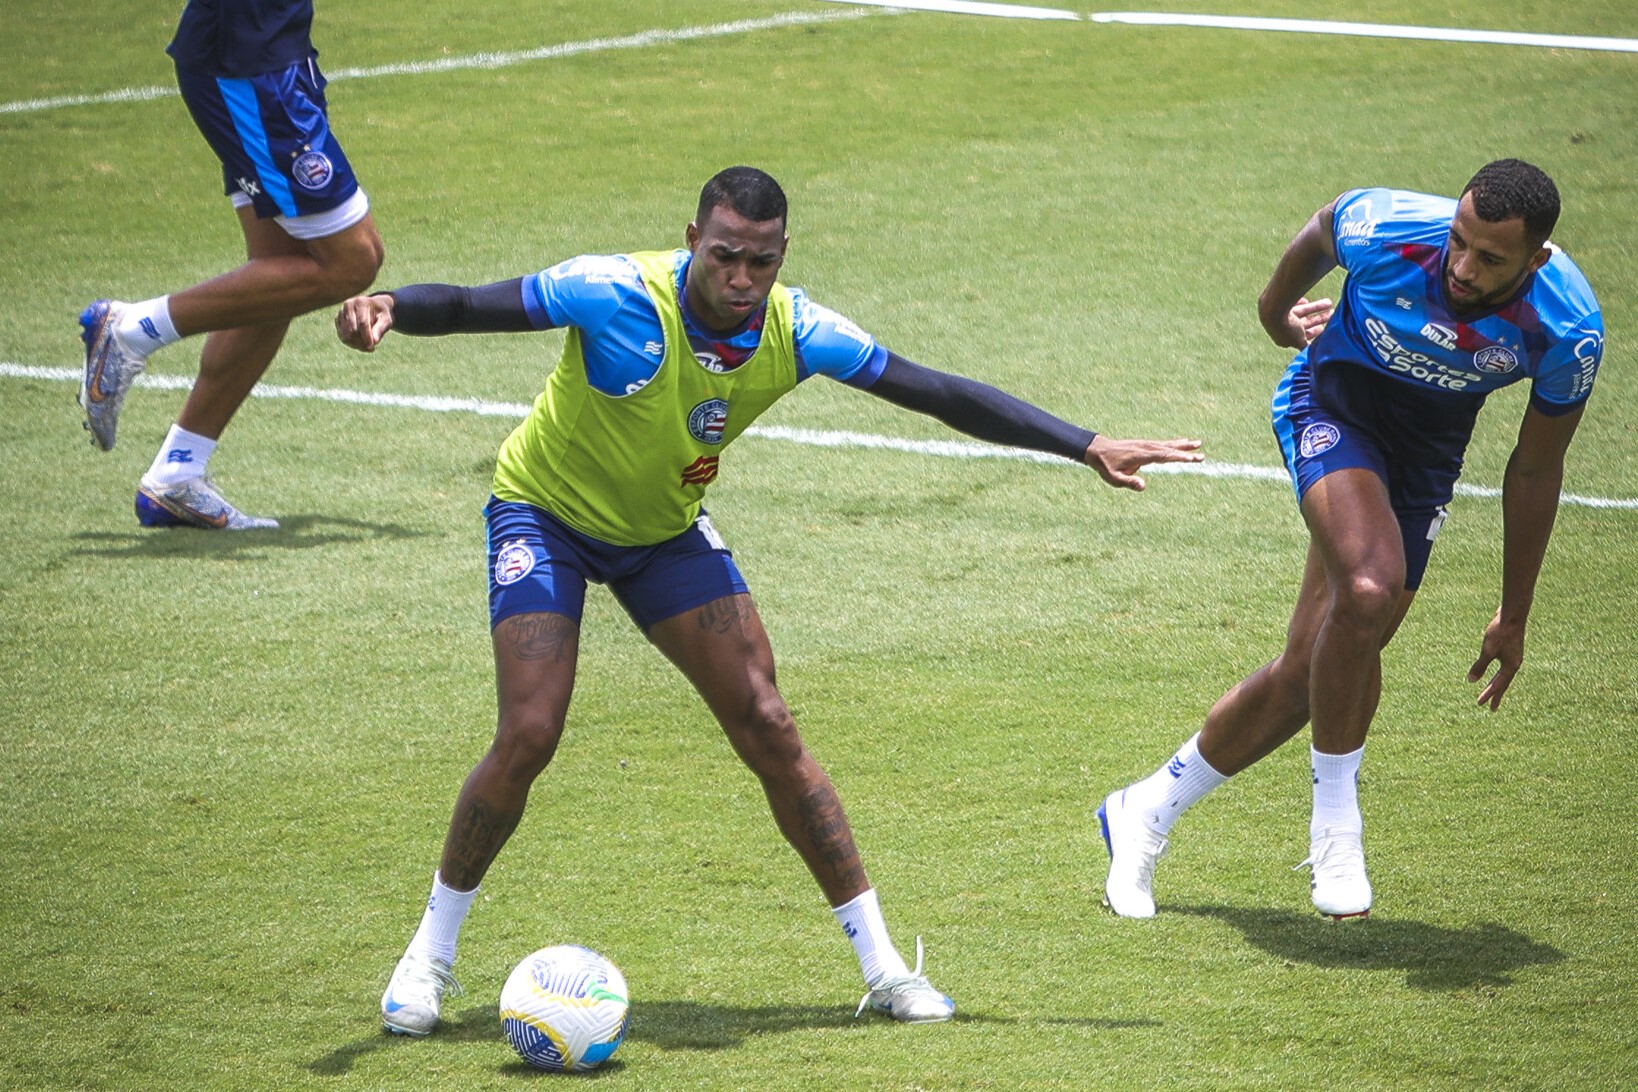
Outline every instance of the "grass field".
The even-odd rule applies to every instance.
[[[1637,1070],[1638,509],[1564,506],[1536,601],[1526,665],[1498,715],[1479,711],[1464,676],[1499,593],[1500,502],[1460,496],[1411,619],[1384,658],[1387,684],[1361,783],[1378,907],[1360,927],[1327,926],[1307,905],[1305,738],[1239,777],[1178,824],[1151,922],[1118,921],[1099,907],[1105,857],[1092,812],[1103,793],[1162,762],[1222,690],[1277,651],[1306,540],[1285,485],[1253,474],[1153,476],[1145,495],[1118,494],[1071,466],[744,438],[727,459],[710,508],[756,591],[803,734],[838,786],[900,948],[925,936],[932,979],[959,1002],[955,1023],[917,1028],[852,1018],[861,986],[846,941],[705,710],[604,593],[590,599],[570,731],[466,925],[458,971],[467,988],[434,1038],[399,1042],[379,1031],[378,996],[420,912],[454,793],[493,731],[480,512],[507,417],[293,397],[248,402],[211,465],[228,496],[284,529],[238,536],[138,530],[130,498],[183,394],[159,384],[132,393],[111,455],[87,447],[73,402],[77,313],[91,298],[155,296],[232,266],[240,242],[213,161],[175,96],[108,102],[107,93],[172,84],[165,54],[178,3],[9,0],[0,38],[0,414],[0,856],[0,1085],[22,1089],[513,1088],[532,1077],[501,1040],[494,999],[511,964],[544,943],[585,942],[619,962],[635,996],[631,1038],[594,1080],[607,1089],[1632,1088]],[[1453,194],[1483,161],[1518,154],[1554,174],[1567,204],[1557,235],[1600,293],[1610,340],[1572,457],[1565,490],[1586,498],[1638,498],[1638,58],[1634,54],[883,12],[801,0],[576,0],[399,6],[320,0],[315,37],[330,72],[332,119],[371,195],[389,252],[379,283],[500,280],[572,255],[678,244],[702,180],[735,161],[768,168],[792,196],[786,276],[913,359],[984,379],[1113,435],[1198,435],[1219,467],[1276,468],[1267,396],[1287,357],[1259,332],[1252,304],[1282,246],[1312,210],[1347,187],[1377,183]],[[523,403],[540,389],[559,335],[392,342],[372,358],[345,351],[321,314],[296,323],[270,385]],[[1629,0],[1340,4],[1199,0],[1173,10],[1638,37]],[[764,425],[947,439],[938,425],[819,379],[776,406]],[[1527,395],[1520,385],[1491,398],[1469,453],[1466,482],[1497,487]],[[687,28],[713,35],[437,71],[379,69]],[[193,376],[191,343],[152,358],[159,379]],[[793,11],[822,21],[726,30]]]

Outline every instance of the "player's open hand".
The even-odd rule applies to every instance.
[[[1141,491],[1146,488],[1146,481],[1136,472],[1144,466],[1160,463],[1199,463],[1205,457],[1198,452],[1202,441],[1191,439],[1177,439],[1161,441],[1144,439],[1116,440],[1099,433],[1093,440],[1083,456],[1083,461],[1097,471],[1106,482],[1115,487]]]
[[[1467,678],[1470,683],[1480,682],[1491,663],[1497,664],[1497,669],[1478,695],[1477,704],[1488,705],[1492,711],[1496,710],[1522,663],[1524,651],[1524,626],[1522,622],[1514,623],[1504,622],[1499,609],[1486,628],[1479,657],[1470,669]]]
[[[343,302],[335,320],[335,325],[338,338],[349,347],[366,352],[372,352],[392,327],[394,299],[389,294],[354,296]]]
[[[1287,313],[1283,327],[1269,333],[1275,342],[1284,347],[1298,349],[1305,348],[1322,333],[1334,312],[1334,302],[1329,298],[1311,301],[1304,296]]]

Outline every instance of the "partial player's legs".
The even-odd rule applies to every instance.
[[[777,686],[772,649],[749,594],[721,598],[651,626],[649,637],[695,685],[723,728],[735,750],[761,782],[781,832],[804,860],[854,945],[870,990],[861,1004],[908,1022],[944,1020],[954,1014],[954,1004],[922,976],[920,944],[915,969],[907,967],[890,942],[873,889],[869,886],[844,811],[831,782],[807,750]]]
[[[1314,718],[1315,807],[1311,824],[1311,858],[1315,866],[1314,901],[1326,913],[1360,913],[1371,904],[1361,851],[1353,854],[1361,829],[1354,781],[1369,717],[1358,714],[1374,708],[1380,689],[1380,654],[1407,611],[1413,594],[1402,589],[1404,565],[1400,532],[1379,479],[1366,470],[1346,470],[1325,477],[1310,490],[1318,515],[1302,581],[1282,654],[1225,693],[1209,712],[1202,730],[1152,775],[1108,796],[1098,813],[1111,860],[1105,900],[1121,916],[1146,917],[1155,913],[1150,884],[1155,864],[1166,851],[1170,828],[1182,812],[1224,781],[1277,749],[1309,723],[1312,709],[1326,710]]]
[[[482,877],[521,819],[531,785],[551,760],[560,737],[572,691],[578,651],[578,623],[563,615],[543,612],[510,615],[497,624],[492,635],[497,674],[499,720],[492,746],[468,777],[456,801],[431,894],[423,917],[382,998],[384,1027],[398,1034],[426,1035],[438,1022],[442,996],[455,985],[452,975],[458,933]]]

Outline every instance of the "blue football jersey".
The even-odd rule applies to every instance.
[[[245,78],[280,70],[318,55],[309,40],[313,12],[313,0],[188,0],[174,37],[167,50],[179,68],[215,76]]]
[[[1457,316],[1446,304],[1442,276],[1450,227],[1458,202],[1447,198],[1382,188],[1350,191],[1337,200],[1333,224],[1337,259],[1347,273],[1335,315],[1321,334],[1305,351],[1314,366],[1337,360],[1359,364],[1418,389],[1480,396],[1528,377],[1531,381],[1531,404],[1540,412],[1554,416],[1574,410],[1588,398],[1602,356],[1604,332],[1599,305],[1583,274],[1566,254],[1549,243],[1551,259],[1528,279],[1513,299],[1491,310]]]
[[[664,354],[664,337],[659,318],[635,262],[625,255],[591,255],[572,258],[523,280],[524,304],[535,327],[543,329],[573,326],[580,329],[588,382],[593,388],[616,397],[640,389],[656,374]],[[867,388],[885,367],[887,353],[873,337],[842,316],[810,300],[802,290],[792,287],[793,335],[799,381],[817,373]],[[705,331],[688,306],[684,287],[691,254],[686,250],[675,251],[675,278],[691,349],[704,367],[721,373],[733,370],[750,358],[760,344],[767,306],[760,309],[737,330],[724,334]]]

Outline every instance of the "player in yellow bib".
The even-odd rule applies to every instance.
[[[418,335],[568,328],[563,356],[526,419],[502,445],[488,507],[490,600],[500,715],[495,740],[459,793],[423,918],[382,997],[383,1024],[393,1032],[422,1036],[434,1029],[452,973],[458,931],[484,873],[521,818],[530,787],[549,762],[562,732],[575,670],[586,582],[606,583],[646,635],[698,689],[743,761],[759,777],[779,828],[810,869],[858,956],[868,990],[860,1005],[911,1023],[949,1019],[955,1005],[923,975],[920,940],[914,969],[894,949],[833,785],[807,750],[776,684],[772,650],[743,578],[700,505],[724,448],[770,405],[810,375],[825,374],[985,440],[1059,454],[1091,466],[1111,485],[1142,490],[1141,466],[1200,460],[1197,440],[1118,441],[1078,428],[989,386],[919,366],[885,349],[848,320],[776,281],[787,247],[785,196],[775,180],[756,169],[735,166],[706,183],[683,250],[575,258],[533,275],[473,289],[421,284],[347,300],[337,318],[338,337],[354,348],[373,351],[389,330]]]

